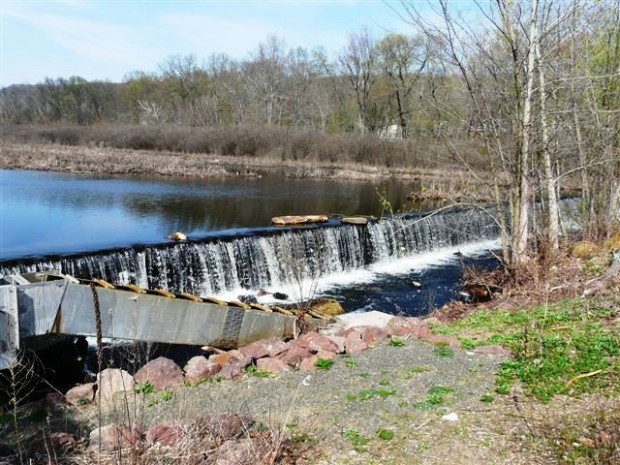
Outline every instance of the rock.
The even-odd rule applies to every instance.
[[[280,359],[271,357],[257,359],[257,368],[258,370],[270,373],[278,373],[291,370],[291,367],[284,361]]]
[[[252,427],[255,422],[252,418],[235,414],[224,414],[213,416],[206,415],[198,418],[191,424],[191,429],[197,432],[198,435],[206,435],[223,440],[234,438],[247,435],[248,429]]]
[[[482,346],[475,349],[473,351],[474,354],[487,356],[495,360],[503,360],[508,359],[512,357],[512,353],[504,347],[497,345],[490,345],[488,346]]]
[[[320,351],[315,354],[318,359],[327,360],[333,360],[335,359],[337,355],[335,353],[326,351]]]
[[[312,356],[312,352],[308,349],[292,344],[288,349],[288,350],[279,355],[278,358],[293,367],[298,367],[301,362],[305,359]]]
[[[358,313],[350,313],[341,315],[337,317],[337,320],[342,323],[345,328],[350,328],[360,326],[372,326],[384,329],[395,316],[382,312],[376,311],[368,311],[370,312]]]
[[[255,446],[250,438],[246,438],[242,440],[229,440],[223,443],[216,452],[214,465],[237,465],[255,463],[260,463],[256,460],[254,460],[253,454],[255,451]]]
[[[324,222],[328,221],[329,218],[325,215],[312,215],[294,216],[289,216],[272,217],[272,224],[277,225],[291,225],[311,223]]]
[[[345,338],[345,345],[346,353],[351,355],[359,353],[365,350],[369,347],[367,343],[363,340],[363,333],[359,330],[355,329],[350,331],[348,335]]]
[[[289,296],[287,294],[279,292],[274,292],[272,295],[274,299],[281,300],[288,300]]]
[[[159,444],[167,446],[173,446],[179,442],[183,438],[184,432],[183,426],[179,424],[160,425],[156,424],[149,429],[146,436],[146,440],[148,444]]]
[[[102,391],[97,393],[95,397],[97,401],[100,397],[102,402],[105,402],[111,399],[116,392],[131,392],[135,383],[134,377],[124,370],[113,368],[109,368],[104,370],[97,375],[97,380],[98,390]]]
[[[53,432],[46,434],[40,439],[34,441],[29,448],[32,455],[57,456],[61,456],[68,453],[76,450],[78,446],[78,442],[76,436],[67,432]],[[0,452],[0,458],[2,455]],[[1,460],[0,463],[4,463]]]
[[[221,370],[222,366],[219,364],[209,360],[205,357],[200,355],[191,358],[186,364],[184,368],[185,376],[185,380],[191,383],[196,383],[212,377]]]
[[[368,347],[375,347],[382,343],[388,336],[387,332],[380,328],[371,326],[361,328],[362,340],[366,343]]]
[[[72,388],[65,394],[66,400],[72,404],[72,405],[77,406],[93,403],[95,394],[94,387],[94,383],[86,383]]]
[[[136,446],[138,445],[142,438],[142,434],[137,428],[124,425],[109,424],[101,427],[101,429],[97,428],[92,431],[89,436],[89,445],[88,449],[96,453],[100,447],[102,451],[113,451]]]
[[[328,339],[336,344],[338,351],[337,353],[344,353],[345,351],[345,337],[343,336],[337,335],[325,334],[325,335]]]
[[[249,294],[250,295],[241,295],[236,298],[242,303],[247,304],[258,303],[257,297],[253,295]]]
[[[341,222],[345,224],[366,225],[368,222],[368,218],[364,217],[342,217]]]
[[[411,281],[412,287],[416,288],[420,288],[422,287],[422,283],[421,283],[417,281],[413,281],[412,282]]]
[[[451,412],[453,413],[446,414],[441,417],[441,418],[443,421],[454,422],[458,422],[459,418],[457,413]]]
[[[73,406],[67,399],[65,396],[57,392],[51,392],[46,394],[45,398],[43,402],[44,410],[49,414],[55,413],[64,410]]]
[[[223,366],[221,370],[219,371],[218,376],[224,379],[230,380],[239,377],[243,374],[245,368],[252,363],[252,359],[249,357],[245,357],[238,360],[231,360],[231,362]]]
[[[218,353],[214,354],[209,357],[209,361],[218,364],[223,367],[232,362],[232,361],[236,361],[240,360],[244,358],[243,354],[239,350],[231,350],[226,352]]]
[[[188,238],[187,237],[184,233],[180,232],[176,231],[178,232],[171,233],[168,237],[170,239],[176,241],[184,241]]]
[[[345,313],[345,311],[341,304],[337,300],[333,299],[325,298],[316,299],[300,304],[302,309],[304,309],[308,312],[312,313],[313,312],[323,316],[335,316],[340,315]]]
[[[184,381],[184,376],[180,367],[173,361],[164,357],[158,357],[145,365],[135,373],[134,378],[136,383],[150,382],[156,390],[161,391],[176,387],[182,385]]]
[[[303,359],[299,365],[299,370],[303,372],[311,372],[316,370],[316,364],[319,359],[318,355],[313,355],[313,356]]]
[[[240,348],[239,350],[244,357],[250,357],[253,359],[257,359],[268,356],[274,357],[288,349],[288,344],[278,339],[269,339],[254,342],[246,346]]]
[[[316,332],[310,332],[300,336],[295,342],[296,345],[303,348],[306,348],[312,352],[317,352],[320,350],[328,351],[336,353],[338,352],[338,348],[336,344],[330,340],[327,336]]]
[[[390,336],[396,336],[401,337],[411,335],[418,337],[422,334],[430,333],[426,327],[418,317],[393,317],[388,323],[385,328],[386,333]]]

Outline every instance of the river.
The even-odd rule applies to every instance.
[[[395,211],[404,207],[406,195],[420,187],[396,182],[377,184],[367,182],[323,181],[271,177],[226,179],[115,177],[95,178],[88,176],[45,172],[0,170],[0,266],[28,263],[39,268],[59,267],[76,274],[97,274],[113,281],[122,281],[231,298],[267,285],[272,290],[302,297],[331,296],[340,300],[348,311],[376,309],[392,313],[423,314],[457,296],[462,267],[478,263],[486,267],[493,263],[485,253],[496,245],[492,229],[484,222],[463,236],[460,232],[462,220],[438,220],[407,237],[388,223],[367,228],[350,227],[321,231],[302,231],[264,236],[273,216],[299,214],[381,215],[383,211],[379,192],[383,192]],[[190,238],[188,246],[182,249],[170,248],[167,235],[174,231],[182,231]],[[292,276],[299,269],[305,272],[303,281]],[[299,266],[289,262],[291,258],[299,259]],[[478,231],[487,231],[477,238]],[[366,244],[354,244],[358,239]]]
[[[182,231],[191,238],[201,238],[213,233],[268,226],[273,216],[310,214],[381,215],[379,191],[386,191],[387,198],[395,210],[403,208],[405,198],[416,186],[412,184],[322,181],[284,178],[280,176],[267,176],[252,178],[227,178],[223,179],[118,177],[96,178],[82,175],[18,170],[0,170],[0,261],[48,255],[62,255],[141,244],[162,243],[171,232]]]

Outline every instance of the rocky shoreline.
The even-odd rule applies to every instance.
[[[50,394],[45,402],[47,411],[89,411],[91,405],[109,413],[103,415],[103,422],[82,437],[68,432],[56,432],[50,439],[55,438],[56,446],[69,454],[115,454],[128,449],[135,449],[145,453],[154,447],[174,448],[180,446],[190,432],[213,439],[215,428],[220,434],[218,452],[212,454],[212,460],[204,463],[230,464],[235,463],[259,463],[272,449],[263,444],[265,437],[248,435],[247,430],[256,423],[253,415],[244,415],[242,411],[232,412],[226,409],[208,408],[209,414],[185,418],[160,416],[139,422],[126,415],[119,415],[119,406],[138,397],[171,398],[181,392],[219,387],[228,382],[238,385],[240,380],[270,378],[276,381],[287,373],[299,373],[303,383],[317,372],[323,377],[338,376],[329,370],[334,363],[352,366],[356,357],[368,352],[397,349],[402,346],[419,343],[431,350],[442,348],[452,350],[460,346],[459,341],[451,337],[433,334],[429,328],[438,322],[435,318],[399,317],[376,312],[342,315],[336,322],[316,332],[309,332],[289,341],[273,339],[260,341],[229,351],[217,351],[210,349],[203,355],[194,356],[182,368],[168,358],[159,357],[149,362],[133,374],[118,368],[107,368],[97,375],[97,382],[83,384],[70,389],[65,396]],[[494,346],[477,348],[470,356],[485,359],[490,366],[511,355],[504,348]]]

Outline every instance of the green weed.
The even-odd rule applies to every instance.
[[[360,391],[356,394],[347,393],[347,400],[357,400],[364,401],[369,400],[375,398],[385,398],[396,395],[396,390],[378,389],[365,389]]]
[[[434,352],[437,356],[449,358],[454,356],[454,350],[449,347],[443,346],[438,346],[434,351]]]
[[[266,378],[270,377],[270,373],[266,371],[260,370],[254,365],[249,365],[244,369],[245,373],[251,376],[259,378]]]
[[[496,378],[495,392],[502,395],[508,395],[514,382],[519,380],[528,392],[543,401],[549,401],[554,395],[578,395],[603,389],[616,393],[620,392],[620,336],[606,321],[618,317],[620,301],[616,298],[611,301],[586,301],[579,299],[571,299],[522,311],[482,311],[473,313],[463,320],[448,326],[436,327],[433,331],[440,329],[441,333],[456,336],[460,339],[462,345],[470,347],[491,344],[501,344],[514,354],[514,359],[502,362]]]
[[[153,384],[149,381],[144,381],[146,382],[136,384],[134,385],[133,390],[136,394],[146,395],[151,394],[155,392],[155,388]]]
[[[392,431],[384,429],[380,429],[378,430],[377,430],[376,434],[378,438],[385,441],[389,441],[393,439],[394,438],[394,434]]]
[[[342,432],[343,437],[349,441],[352,445],[354,449],[359,452],[364,452],[364,446],[368,445],[369,440],[357,431],[353,429],[345,427]]]
[[[401,347],[405,346],[405,340],[399,337],[394,336],[390,339],[389,344],[392,347]]]
[[[331,369],[334,364],[334,361],[329,359],[321,359],[319,358],[316,363],[315,365],[317,369],[326,370],[327,370]]]
[[[443,386],[436,386],[429,389],[426,397],[424,401],[414,404],[414,407],[423,410],[429,410],[436,406],[440,405],[445,403],[445,396],[450,394],[454,392],[454,389],[449,387]]]
[[[420,367],[416,366],[417,367],[413,367],[408,370],[402,375],[403,379],[411,379],[414,375],[430,371],[430,369],[424,367]]]

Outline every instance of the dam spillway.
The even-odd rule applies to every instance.
[[[324,276],[335,275],[416,254],[497,238],[499,234],[497,223],[491,215],[480,209],[461,209],[429,214],[398,215],[360,225],[345,224],[335,221],[319,226],[256,229],[240,234],[232,234],[192,240],[186,242],[134,247],[62,257],[25,260],[0,264],[0,275],[54,270],[83,279],[99,278],[120,285],[134,284],[146,288],[158,288],[204,296],[267,288],[290,287],[303,282],[312,282]]]

